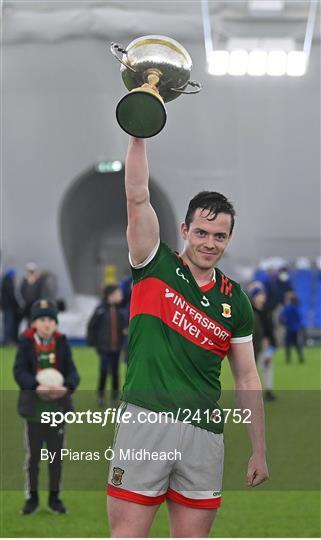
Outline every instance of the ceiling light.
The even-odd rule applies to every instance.
[[[254,50],[249,53],[248,74],[252,76],[261,76],[266,74],[267,66],[268,55],[266,51],[260,50]]]
[[[243,50],[235,50],[230,53],[230,60],[229,65],[228,72],[230,75],[239,76],[244,75],[247,73],[248,65],[248,55],[247,51]]]
[[[307,59],[305,53],[301,51],[292,51],[288,53],[286,71],[287,75],[292,76],[303,76],[306,71]]]
[[[208,72],[213,75],[226,75],[228,71],[229,61],[229,52],[222,50],[216,50],[211,53],[209,60],[208,67]]]
[[[284,75],[286,71],[287,61],[287,55],[284,51],[280,50],[277,50],[269,52],[268,57],[267,70],[267,74],[273,76],[280,76]]]

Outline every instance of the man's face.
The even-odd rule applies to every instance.
[[[213,218],[213,214],[208,215],[208,210],[196,209],[193,220],[188,230],[186,224],[182,224],[181,229],[182,236],[185,241],[185,247],[184,252],[188,259],[197,267],[203,270],[207,270],[214,267],[221,258],[230,240],[231,218],[230,214],[219,213],[213,221],[206,218]]]
[[[33,322],[33,326],[35,327],[37,332],[40,336],[41,337],[45,339],[49,339],[53,334],[56,329],[57,325],[56,321],[55,320],[50,318],[51,317],[42,317],[37,319]]]

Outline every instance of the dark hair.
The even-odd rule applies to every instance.
[[[105,298],[109,299],[109,296],[116,291],[119,287],[116,285],[107,285],[103,290],[103,298]]]
[[[214,221],[219,213],[223,213],[227,214],[231,216],[231,224],[230,235],[232,232],[234,227],[235,217],[235,210],[231,202],[223,195],[217,192],[203,191],[195,196],[190,202],[188,208],[185,219],[185,224],[189,230],[190,225],[193,220],[196,209],[208,210],[207,220],[209,215],[214,214],[210,221]]]

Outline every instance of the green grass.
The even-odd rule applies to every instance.
[[[320,537],[320,492],[310,489],[311,481],[305,480],[314,470],[317,477],[320,455],[312,462],[320,441],[313,442],[312,435],[307,427],[300,426],[295,433],[296,441],[290,439],[291,431],[286,431],[285,418],[296,427],[302,407],[302,395],[316,396],[316,392],[307,392],[320,389],[320,348],[306,349],[306,363],[300,366],[294,357],[291,366],[285,364],[283,350],[278,351],[275,360],[275,386],[279,399],[266,407],[268,432],[272,419],[279,435],[270,453],[275,455],[275,467],[271,473],[270,488],[253,490],[226,490],[223,496],[223,504],[218,514],[212,534],[219,537]],[[14,434],[6,427],[7,393],[2,392],[1,404],[3,413],[1,432],[1,477],[6,476],[6,467],[16,468],[13,482],[6,491],[2,491],[0,513],[1,536],[8,537],[105,537],[110,535],[105,510],[106,499],[104,489],[93,491],[83,490],[73,491],[65,489],[63,499],[69,510],[68,515],[58,516],[49,514],[46,509],[46,492],[41,492],[41,506],[39,512],[31,516],[20,516],[19,512],[24,501],[22,486],[22,449],[18,447],[16,455],[13,450],[19,445]],[[97,356],[90,348],[74,348],[74,357],[82,378],[80,390],[94,390],[97,378]],[[12,376],[14,348],[5,348],[1,350],[0,365],[0,382],[2,390],[16,390]],[[278,480],[288,466],[290,471],[295,470],[296,450],[301,445],[306,461],[297,462],[297,487],[286,491],[278,488]],[[169,532],[166,505],[162,505],[156,517],[151,533],[152,537],[168,537]],[[222,388],[231,389],[233,385],[227,361],[224,361],[222,371]],[[315,406],[315,397],[303,412],[307,416],[314,414],[312,426],[319,422],[320,411]],[[237,460],[240,447],[229,447],[230,469]],[[286,440],[282,440],[282,429],[288,435]],[[297,390],[298,392],[282,393],[281,390]],[[289,403],[286,397],[289,393],[292,397]],[[122,377],[126,370],[122,365]],[[21,478],[21,490],[17,488]],[[6,449],[11,448],[9,457]],[[44,469],[41,476],[46,477]],[[278,460],[279,455],[284,461]]]

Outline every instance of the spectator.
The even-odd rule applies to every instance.
[[[64,412],[72,410],[71,394],[79,384],[79,375],[73,362],[70,349],[66,337],[57,331],[57,311],[55,305],[47,300],[39,300],[32,305],[31,312],[32,327],[27,329],[20,338],[14,366],[14,377],[20,388],[18,408],[20,415],[26,419],[26,491],[28,497],[22,510],[22,515],[30,514],[36,511],[39,503],[38,494],[38,478],[41,449],[45,441],[49,452],[55,452],[54,458],[49,464],[49,482],[50,490],[48,502],[49,510],[56,513],[65,513],[66,509],[59,496],[62,468],[61,451],[64,440],[64,425],[52,426],[46,423],[41,423],[41,413],[45,411],[60,411]],[[54,384],[48,382],[44,383],[40,381],[40,375],[48,375],[47,368],[55,368],[49,371],[62,382]]]
[[[131,276],[127,276],[120,281],[119,286],[122,291],[123,295],[123,299],[121,303],[121,309],[124,319],[127,328],[124,331],[123,341],[122,346],[122,350],[124,354],[124,359],[127,365],[128,361],[128,331],[127,329],[129,325],[130,313],[130,305],[132,290],[132,286],[133,284]]]
[[[39,277],[39,278],[41,285],[40,284],[41,292],[41,296],[42,298],[46,298],[51,301],[56,302],[57,296],[57,279],[55,275],[55,274],[50,271],[42,271]]]
[[[19,321],[21,313],[19,304],[16,297],[15,288],[15,284],[16,272],[14,268],[8,268],[3,277],[1,285],[1,309],[3,312],[3,344],[6,345],[14,344],[17,342]]]
[[[253,310],[254,319],[253,332],[253,345],[256,363],[258,359],[263,347],[263,328],[261,320],[261,313],[263,309],[266,302],[266,294],[264,289],[263,284],[257,282],[249,287],[249,294]]]
[[[268,307],[267,296],[263,283],[255,282],[249,286],[249,293],[252,300],[252,304],[255,311],[256,325],[256,330],[257,336],[253,338],[255,342],[254,347],[256,348],[258,355],[257,361],[262,373],[263,382],[265,389],[264,396],[267,401],[274,401],[276,398],[273,388],[273,357],[276,350],[276,342],[274,334],[273,311]]]
[[[294,292],[290,291],[286,295],[285,299],[286,301],[285,305],[281,311],[279,317],[280,322],[285,326],[285,340],[286,362],[290,364],[291,358],[291,350],[293,345],[297,351],[299,362],[303,364],[304,360],[302,345],[302,333],[303,329],[302,318],[299,309],[299,304],[298,299]]]
[[[122,344],[123,331],[126,327],[126,323],[122,314],[120,306],[123,299],[122,291],[117,285],[110,285],[105,287],[102,300],[95,310],[89,321],[87,331],[87,340],[89,345],[95,347],[99,356],[100,363],[98,387],[98,401],[100,406],[104,406],[105,402],[105,390],[108,371],[111,371],[112,377],[112,400],[117,401],[119,394],[119,357]]]
[[[31,322],[30,315],[31,307],[33,303],[41,298],[42,284],[39,271],[37,266],[35,262],[29,262],[26,266],[26,272],[25,276],[22,281],[20,289],[21,295],[24,301],[24,306],[23,317],[28,319],[28,324],[32,323]]]

